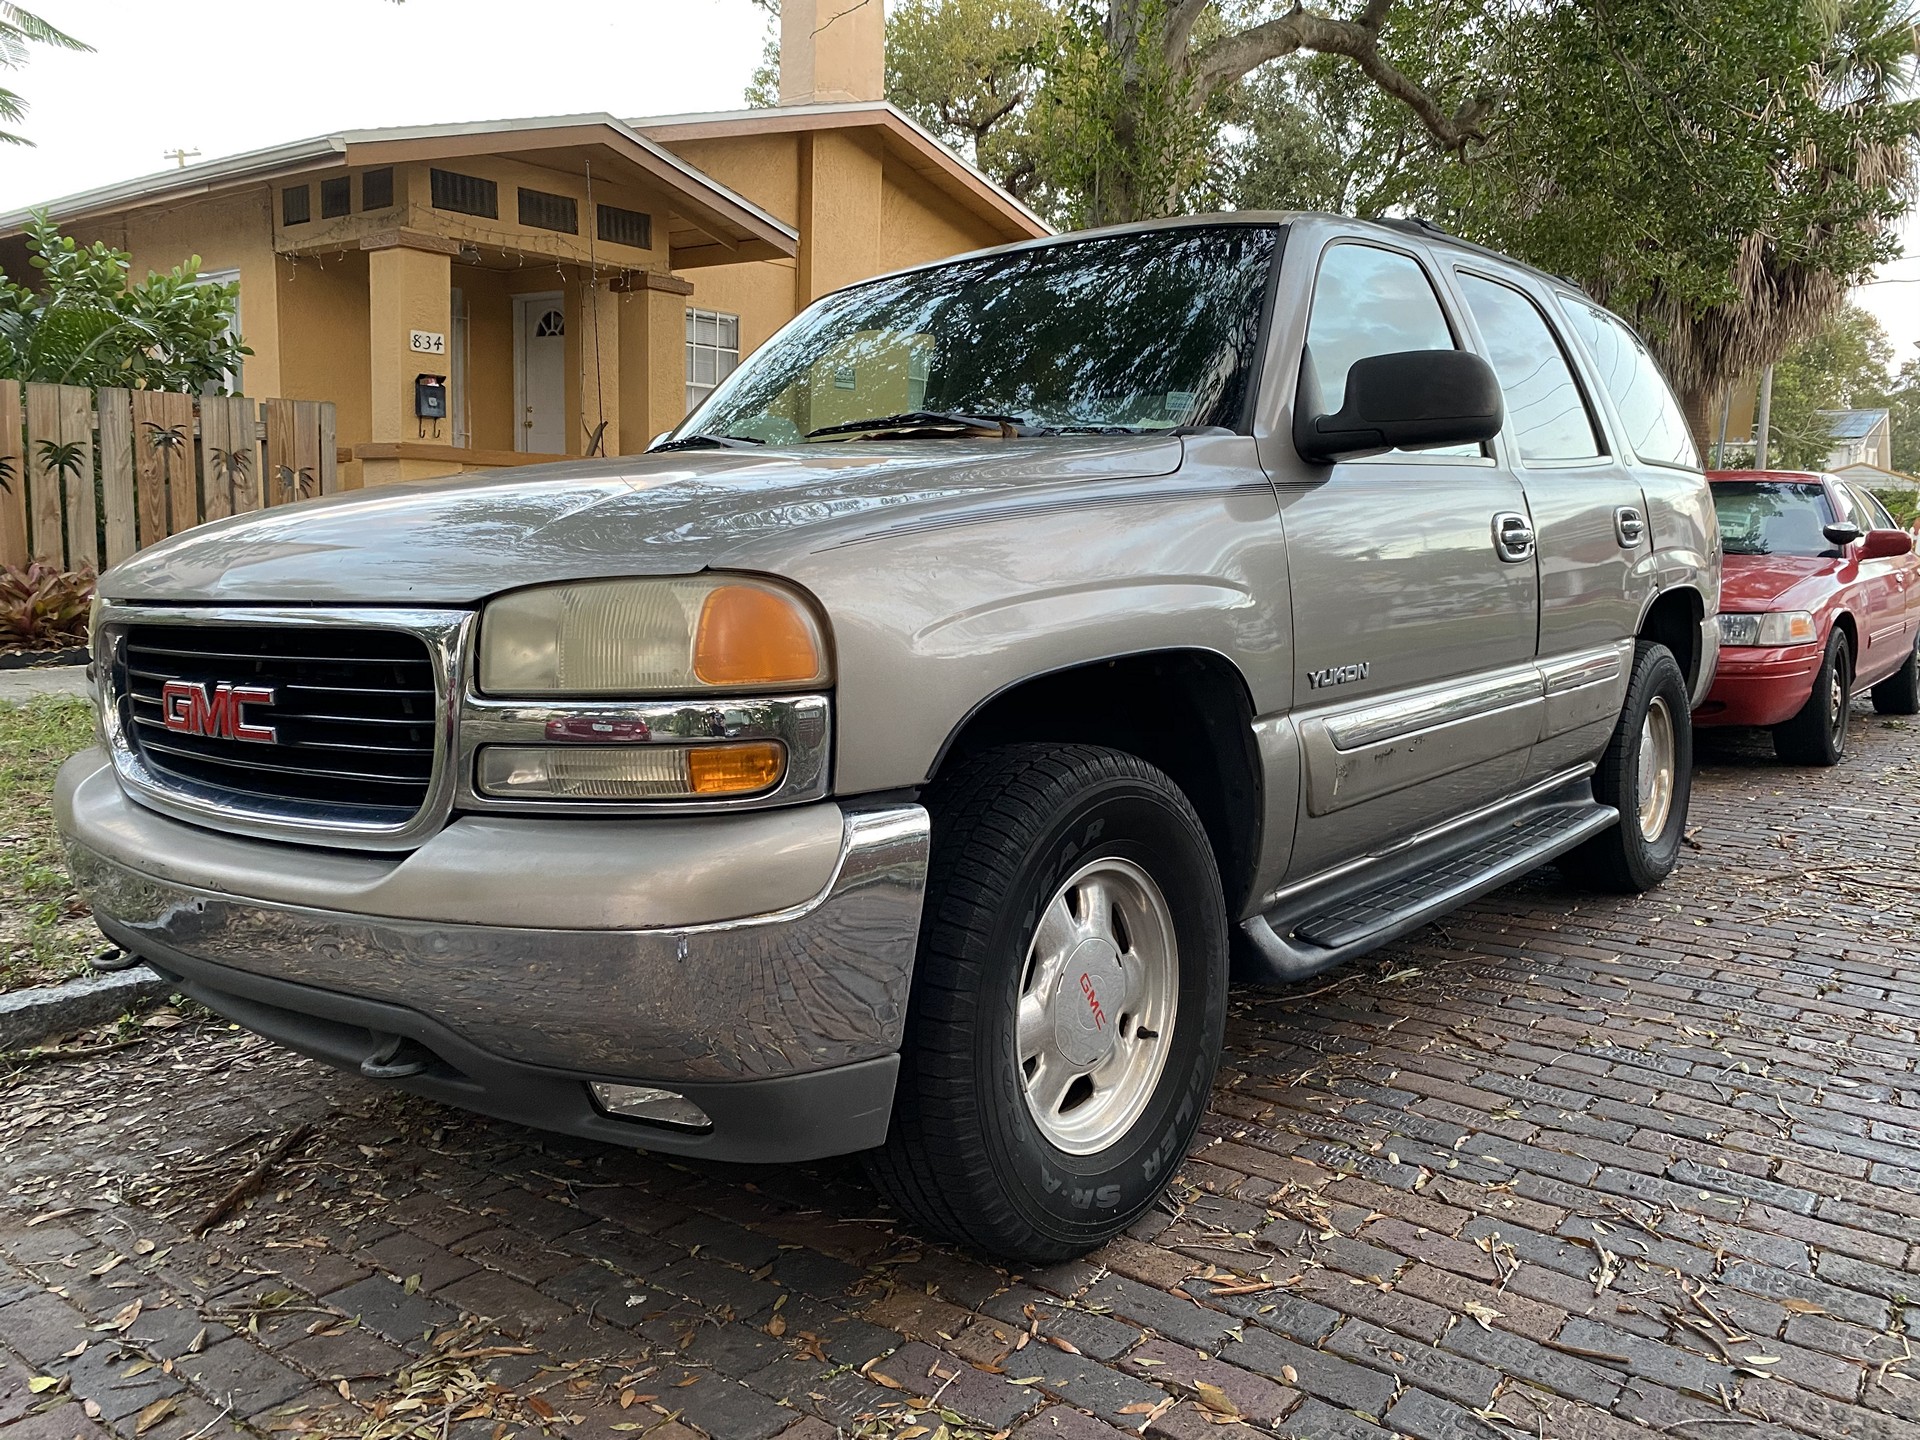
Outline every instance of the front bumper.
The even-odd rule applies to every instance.
[[[1819,644],[1774,648],[1724,646],[1720,652],[1718,668],[1711,689],[1694,714],[1694,723],[1702,727],[1771,727],[1789,720],[1807,704],[1824,652]]]
[[[519,818],[459,819],[407,856],[348,855],[220,834],[158,815],[126,799],[101,751],[85,752],[61,770],[55,806],[75,878],[107,936],[181,981],[188,993],[246,1025],[333,1063],[358,1066],[395,1035],[431,1050],[436,1063],[404,1087],[511,1120],[657,1149],[729,1159],[790,1160],[867,1148],[883,1140],[906,1011],[929,845],[928,814],[916,804],[864,809],[831,805],[663,822]],[[710,1132],[669,1129],[600,1114],[586,1089],[592,1080],[659,1086],[688,1096],[714,1119]]]

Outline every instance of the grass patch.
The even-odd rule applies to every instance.
[[[68,876],[54,824],[51,798],[55,771],[70,755],[92,743],[95,729],[92,706],[80,699],[47,697],[16,705],[0,704],[0,991],[50,983],[84,972],[86,955],[104,946]]]

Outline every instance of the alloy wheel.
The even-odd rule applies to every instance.
[[[1135,1123],[1153,1095],[1171,1045],[1178,991],[1178,952],[1171,909],[1152,877],[1138,865],[1118,857],[1103,857],[1086,864],[1059,887],[1040,914],[1023,970],[1015,1027],[1016,1058],[1028,1111],[1048,1141],[1067,1154],[1086,1155],[1104,1150]]]

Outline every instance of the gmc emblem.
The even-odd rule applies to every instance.
[[[169,732],[265,744],[277,744],[277,732],[274,726],[248,723],[243,708],[249,705],[270,706],[276,701],[273,687],[253,685],[236,686],[228,682],[206,685],[173,679],[164,683],[161,697],[165,727]]]

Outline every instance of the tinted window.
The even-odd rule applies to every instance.
[[[1448,350],[1457,348],[1433,286],[1419,263],[1407,255],[1352,242],[1331,246],[1323,256],[1315,287],[1307,338],[1307,360],[1319,385],[1321,414],[1336,412],[1343,402],[1348,372],[1356,361],[1370,356],[1422,350]]]
[[[1503,390],[1509,424],[1525,461],[1563,460],[1595,457],[1601,454],[1585,404],[1562,350],[1541,312],[1526,296],[1511,287],[1473,275],[1460,274],[1461,286]]]
[[[1174,228],[1054,244],[935,266],[859,284],[821,299],[744,362],[680,428],[680,433],[714,432],[778,443],[847,439],[831,427],[918,410],[1013,416],[1043,431],[1159,430],[1185,425],[1242,425],[1279,231],[1271,227],[1226,225]]]
[[[1811,482],[1723,481],[1711,486],[1719,522],[1722,551],[1727,555],[1816,557],[1836,553],[1821,531],[1835,518],[1822,485]]]
[[[1566,296],[1566,308],[1574,328],[1593,359],[1599,377],[1613,399],[1625,431],[1624,437],[1640,459],[1654,463],[1699,468],[1699,457],[1680,408],[1659,369],[1639,338],[1619,320],[1579,298]]]

